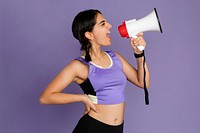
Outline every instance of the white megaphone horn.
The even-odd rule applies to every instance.
[[[162,30],[160,22],[156,8],[154,8],[154,9],[151,13],[144,17],[138,20],[134,19],[128,21],[124,21],[119,27],[118,25],[118,30],[122,38],[123,37],[131,38],[131,37],[135,38],[138,36],[136,36],[139,32],[154,31],[158,31],[162,33]],[[138,48],[140,51],[144,50],[144,47],[142,46],[138,46]]]

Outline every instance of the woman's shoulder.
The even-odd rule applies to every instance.
[[[121,54],[118,53],[118,52],[110,50],[111,51],[106,51],[106,53],[107,53],[112,57],[116,57],[120,59],[120,61],[122,57],[123,58],[121,55]]]
[[[88,64],[88,62],[86,61],[84,56],[80,56],[76,58],[73,60],[78,61],[84,64]]]
[[[121,66],[127,66],[125,65],[129,64],[127,60],[119,53],[116,51],[111,51],[112,54],[115,55],[115,59],[118,60],[118,64],[121,64]]]
[[[73,70],[73,72],[76,76],[77,77],[85,78],[86,77],[89,70],[88,67],[89,66],[85,64],[78,60],[72,60],[65,68],[72,72]]]
[[[88,67],[87,66],[87,62],[83,59],[85,58],[79,57],[77,57],[77,58],[71,61],[68,65],[70,65],[76,69],[79,68],[79,69],[84,68]]]
[[[109,50],[108,51],[104,51],[107,53],[111,55],[121,56],[117,51]]]
[[[87,65],[78,60],[71,60],[63,69],[64,71],[71,72],[78,74],[79,72],[86,71],[88,69]]]
[[[110,51],[105,51],[106,53],[112,57],[112,58],[117,57],[117,52],[116,52],[112,50],[108,50]]]
[[[111,50],[108,50],[104,52],[107,52],[105,53],[111,54],[115,54],[115,51]]]

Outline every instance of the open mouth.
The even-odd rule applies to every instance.
[[[110,31],[107,31],[109,32],[105,35],[110,38],[111,38],[110,33]]]

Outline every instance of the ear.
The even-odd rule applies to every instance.
[[[93,34],[90,32],[85,32],[85,37],[90,40],[94,39],[93,38]]]

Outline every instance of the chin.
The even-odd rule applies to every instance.
[[[108,45],[104,45],[107,46],[111,46],[111,43],[106,44]]]
[[[108,43],[108,45],[111,45],[111,39]]]

